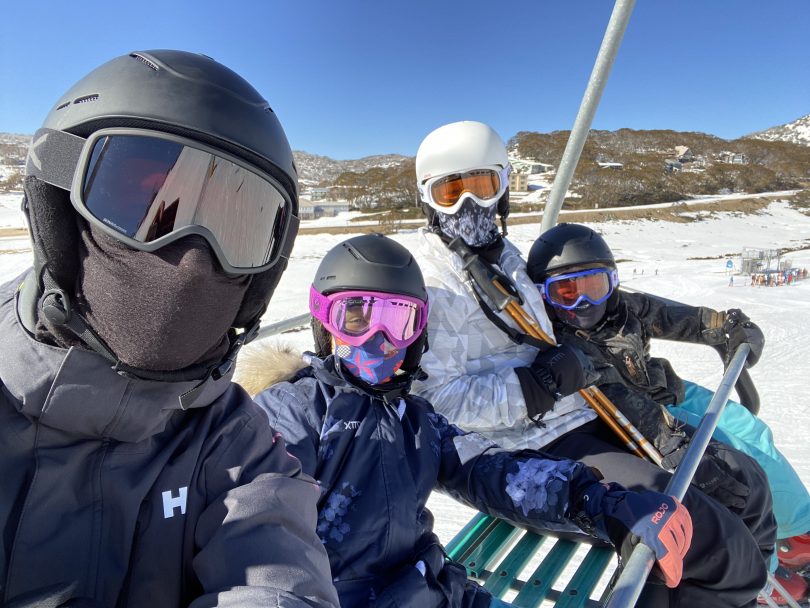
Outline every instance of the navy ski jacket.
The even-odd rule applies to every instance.
[[[506,452],[481,435],[465,432],[447,422],[425,399],[411,395],[388,402],[342,378],[332,356],[323,361],[313,357],[309,367],[299,371],[290,382],[277,383],[257,396],[256,401],[268,412],[272,426],[282,433],[290,451],[301,460],[304,471],[317,479],[321,486],[317,532],[328,552],[335,584],[343,606],[369,605],[429,608],[433,606],[479,605],[477,601],[469,602],[470,585],[462,567],[446,560],[432,527],[433,517],[424,505],[434,487],[479,510],[531,528],[582,533],[569,514],[584,489],[597,479],[582,463],[554,458],[532,450]]]

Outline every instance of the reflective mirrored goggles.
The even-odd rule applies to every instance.
[[[382,331],[393,346],[397,348],[405,348],[417,340],[427,324],[428,304],[414,297],[369,291],[348,291],[325,295],[319,293],[312,285],[309,304],[312,315],[323,324],[327,331],[351,346],[361,346],[376,333]]]
[[[607,300],[619,283],[617,270],[606,268],[596,268],[549,277],[542,283],[536,285],[544,298],[553,306],[568,310],[574,309],[585,300],[594,306],[600,304]]]
[[[429,179],[423,184],[419,186],[421,198],[433,208],[444,213],[455,214],[461,206],[463,197],[468,196],[482,207],[489,207],[497,203],[508,187],[511,164],[505,167],[492,167],[476,169],[464,172],[445,175]]]
[[[141,129],[101,129],[86,139],[61,131],[41,128],[35,135],[28,157],[26,173],[70,192],[73,205],[86,220],[134,249],[151,252],[189,234],[199,234],[209,242],[225,272],[247,274],[267,270],[283,257],[288,257],[298,225],[292,202],[284,188],[271,176],[228,154],[187,138]]]

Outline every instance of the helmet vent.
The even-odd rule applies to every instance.
[[[345,242],[342,244],[345,250],[356,260],[360,260],[359,256],[357,254],[352,247],[351,247]]]
[[[273,107],[267,106],[264,111],[268,113],[274,113],[274,112],[272,108]]]
[[[154,71],[158,71],[159,69],[158,65],[141,55],[137,53],[131,53],[130,56],[138,60]]]
[[[74,100],[72,104],[79,104],[97,101],[99,98],[99,94],[93,94],[81,97]]]
[[[60,105],[55,108],[56,111],[61,110],[69,106],[71,102],[68,101]]]

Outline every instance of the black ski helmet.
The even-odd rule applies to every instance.
[[[550,275],[566,269],[586,265],[615,267],[615,260],[612,252],[603,238],[593,230],[583,225],[571,223],[561,223],[541,234],[531,247],[527,261],[527,272],[532,281],[540,283]]]
[[[235,72],[204,55],[174,50],[153,50],[132,53],[114,59],[93,70],[66,92],[45,119],[43,126],[85,137],[102,128],[117,127],[149,129],[187,137],[231,154],[273,176],[288,193],[296,216],[298,211],[297,171],[286,135],[272,108],[252,86]],[[71,295],[78,270],[76,213],[69,201],[69,193],[28,176],[24,204],[31,232],[37,278],[46,268],[62,289]],[[262,315],[287,263],[282,259],[273,268],[251,276],[251,282],[234,323],[237,328],[254,326]],[[290,233],[288,241],[292,243],[295,235]],[[297,230],[293,221],[291,231]]]
[[[427,302],[428,296],[421,270],[409,250],[395,241],[377,232],[350,238],[333,247],[323,258],[316,272],[313,286],[320,294],[327,295],[340,291],[364,290],[406,295]],[[415,370],[425,349],[427,333],[426,329],[420,338],[409,347],[403,367],[407,371]],[[325,329],[318,320],[313,320],[313,332],[319,355],[323,356],[331,350],[331,343]]]
[[[393,240],[379,233],[371,233],[347,239],[333,248],[324,256],[317,270],[313,285],[318,292],[325,295],[339,291],[358,290],[379,291],[410,296],[427,302],[427,293],[421,270],[409,250]]]

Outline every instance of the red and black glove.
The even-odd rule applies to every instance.
[[[582,501],[582,507],[589,520],[611,540],[625,563],[634,546],[640,541],[652,549],[659,570],[658,574],[669,588],[674,588],[680,583],[683,571],[683,560],[691,544],[693,530],[691,518],[687,510],[676,498],[650,490],[636,492],[627,490],[615,483],[595,483],[585,491]]]

